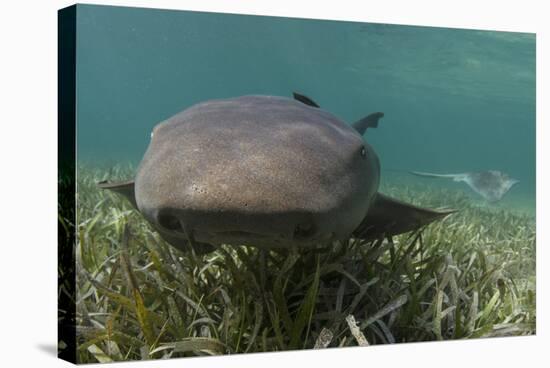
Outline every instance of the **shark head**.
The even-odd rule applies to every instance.
[[[135,179],[135,202],[142,215],[166,237],[192,242],[218,245],[223,243],[252,245],[269,248],[284,247],[307,247],[332,241],[349,235],[361,222],[376,192],[379,182],[379,161],[374,151],[353,128],[326,112],[286,98],[262,96],[245,96],[231,99],[209,101],[192,107],[160,124],[154,128],[149,146],[138,169]]]
[[[134,181],[116,184],[102,182],[100,186],[126,196],[167,242],[183,250],[193,247],[195,251],[206,252],[221,244],[249,245],[267,249],[312,247],[348,237],[360,226],[367,228],[369,237],[414,229],[439,218],[441,214],[407,210],[407,204],[395,205],[390,198],[377,196],[380,177],[379,159],[373,149],[361,136],[367,128],[376,126],[383,113],[372,114],[353,125],[346,124],[305,97],[297,100],[271,96],[245,96],[236,98],[209,101],[195,105],[159,124],[153,130],[149,146],[140,164]],[[374,215],[365,219],[370,209]],[[362,230],[357,236],[368,233]]]

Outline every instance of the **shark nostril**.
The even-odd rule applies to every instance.
[[[171,214],[166,212],[160,211],[157,218],[157,221],[160,226],[168,230],[175,231],[181,231],[182,227],[178,218],[175,216]]]
[[[298,224],[295,228],[293,236],[294,239],[299,240],[306,240],[312,237],[316,232],[316,228],[314,224],[310,223],[301,223],[303,224]]]

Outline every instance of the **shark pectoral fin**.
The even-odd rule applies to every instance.
[[[359,120],[352,124],[352,125],[359,133],[359,134],[363,135],[368,128],[377,128],[379,119],[383,117],[384,113],[380,112],[376,112],[369,115]]]
[[[133,179],[129,181],[115,183],[104,181],[97,183],[97,186],[102,189],[107,189],[115,192],[116,193],[121,195],[130,201],[130,202],[137,210],[137,204],[135,198],[134,183]]]
[[[309,106],[318,108],[320,107],[318,104],[308,97],[295,92],[293,92],[293,96],[295,100],[299,101]]]
[[[352,235],[359,239],[372,240],[395,235],[411,231],[416,230],[432,222],[443,218],[456,211],[454,210],[433,210],[420,207],[400,201],[378,193],[366,216]]]

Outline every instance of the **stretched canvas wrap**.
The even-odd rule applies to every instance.
[[[77,363],[87,363],[361,346],[363,350],[373,345],[535,334],[535,34],[520,33],[103,6],[77,5],[59,11],[59,357]]]

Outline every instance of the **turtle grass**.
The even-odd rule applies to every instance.
[[[126,179],[133,176],[132,166],[116,166],[107,170],[80,165],[77,177],[76,306],[77,359],[79,363],[165,358],[190,356],[349,346],[535,334],[535,221],[532,216],[501,209],[479,207],[463,194],[437,189],[427,191],[412,187],[384,185],[382,192],[409,202],[434,208],[444,206],[456,208],[461,211],[418,232],[366,243],[353,239],[335,244],[328,249],[315,249],[307,251],[263,252],[255,248],[242,246],[223,246],[213,253],[203,256],[182,253],[165,243],[146,221],[122,198],[97,188],[95,183],[105,179]]]

